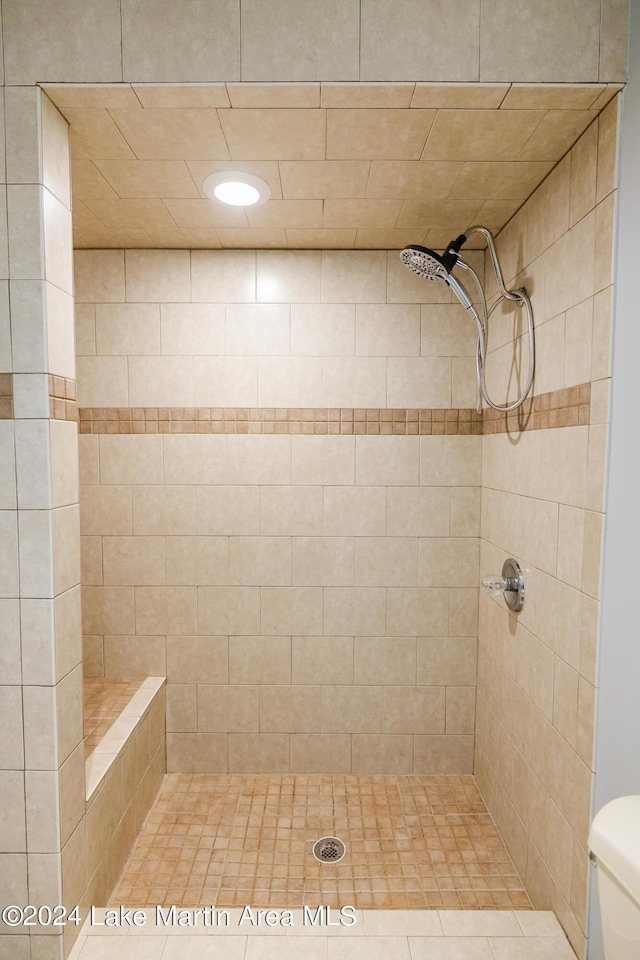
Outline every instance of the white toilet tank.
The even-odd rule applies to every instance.
[[[614,800],[602,807],[593,820],[589,836],[589,847],[596,859],[598,889],[606,960],[640,960],[640,796],[626,796]]]

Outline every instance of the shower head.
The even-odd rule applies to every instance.
[[[466,234],[461,234],[449,243],[442,254],[421,245],[408,245],[400,252],[400,259],[409,269],[423,279],[434,280],[444,280],[476,323],[478,331],[476,359],[478,378],[478,413],[482,408],[482,398],[492,408],[501,412],[508,412],[519,407],[531,390],[534,368],[534,345],[533,312],[530,300],[524,289],[510,290],[506,288],[498,259],[492,234],[486,227],[475,225],[468,228]],[[489,316],[498,305],[505,300],[514,301],[526,308],[529,334],[529,369],[526,385],[519,399],[510,404],[500,405],[493,402],[487,393],[484,373]],[[480,232],[486,239],[497,282],[498,296],[488,308],[484,288],[476,271],[460,257],[459,252],[469,234]],[[472,276],[477,287],[482,318],[462,283],[451,273],[456,265]]]
[[[434,280],[444,280],[454,291],[465,308],[470,312],[474,319],[478,322],[478,317],[471,300],[467,292],[462,285],[451,273],[458,262],[467,267],[459,257],[459,251],[467,238],[465,234],[461,234],[447,246],[446,252],[441,255],[430,249],[419,245],[409,245],[400,252],[400,260],[411,270],[423,279]]]
[[[466,236],[461,234],[447,246],[446,252],[441,255],[431,249],[418,245],[409,245],[402,250],[400,258],[407,267],[422,278],[432,280],[442,279],[449,282],[449,275],[458,261],[458,255],[460,248],[466,240]]]
[[[400,255],[402,262],[412,271],[422,278],[430,280],[447,279],[450,272],[444,258],[431,249],[417,245],[411,245],[404,248]]]

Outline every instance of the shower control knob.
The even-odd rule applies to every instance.
[[[498,596],[507,589],[507,581],[505,578],[497,576],[488,576],[481,579],[481,589],[487,594],[491,596]]]
[[[486,576],[481,579],[481,589],[490,596],[498,596],[502,593],[506,603],[510,610],[518,612],[522,609],[524,602],[524,578],[518,562],[513,558],[508,558],[503,565],[501,576],[496,575]]]

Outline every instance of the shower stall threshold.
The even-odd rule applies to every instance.
[[[323,925],[306,921],[303,910],[290,910],[287,922],[243,919],[243,909],[218,910],[218,922],[208,926],[179,926],[158,921],[155,910],[126,911],[131,921],[119,928],[100,926],[108,919],[106,910],[95,910],[92,923],[86,922],[70,955],[69,960],[167,960],[205,957],[209,960],[298,960],[301,956],[313,960],[368,960],[382,957],[386,960],[460,960],[464,957],[492,960],[540,960],[577,960],[553,912],[528,911],[418,911],[356,910],[351,925]]]

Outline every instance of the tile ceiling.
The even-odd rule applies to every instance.
[[[618,89],[620,85],[432,84],[246,84],[207,85],[45,86],[45,90],[70,123],[72,162],[74,241],[76,247],[311,248],[399,248],[410,242],[439,247],[476,221],[497,232],[538,185]],[[226,169],[242,170],[259,175],[271,185],[272,199],[257,208],[232,208],[204,197],[201,183],[210,173]]]

